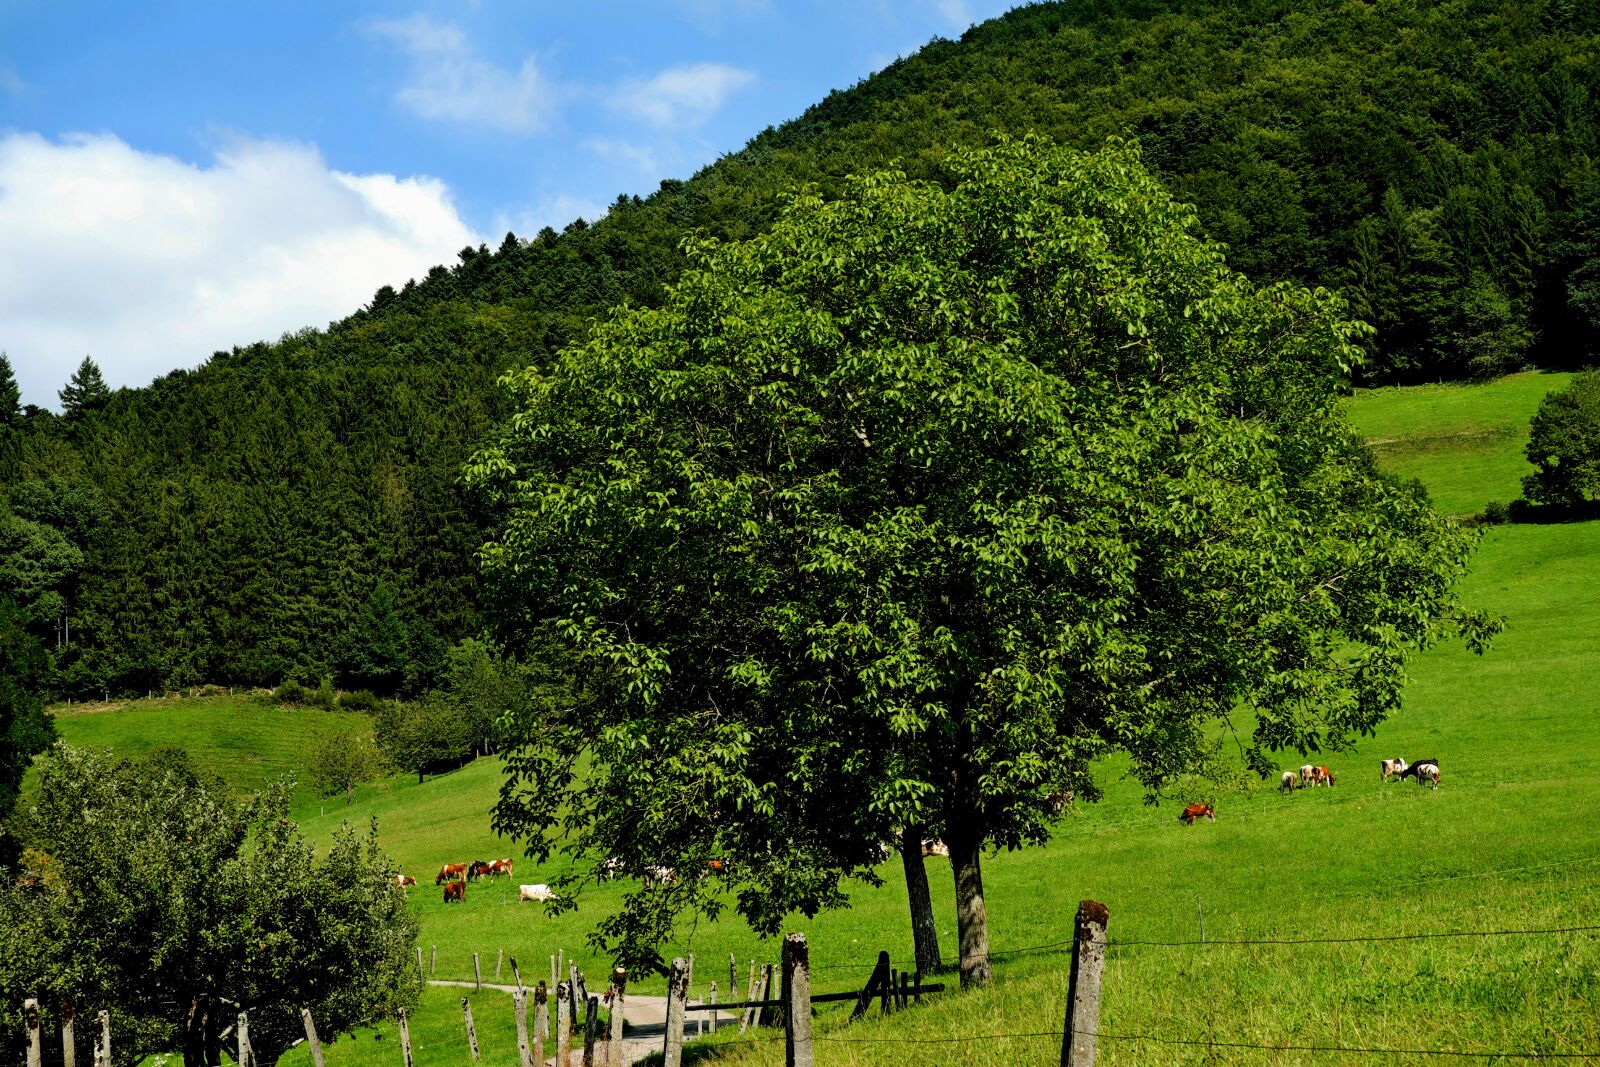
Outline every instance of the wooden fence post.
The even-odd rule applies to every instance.
[[[437,974],[437,946],[435,943],[431,948],[429,975]]]
[[[461,1002],[471,1057],[472,1061],[477,1061],[480,1057],[470,1003],[470,998],[463,996]]]
[[[527,1021],[527,992],[519,988],[513,994],[513,1000],[519,1058],[519,1067],[534,1067]]]
[[[423,952],[420,943],[416,948],[417,964],[419,979],[425,983],[427,977],[424,966]]]
[[[76,1067],[75,1020],[75,1007],[69,1002],[63,1002],[60,1011],[60,1026],[63,1056],[63,1067]]]
[[[627,974],[625,967],[614,968],[611,978],[611,996],[608,1044],[608,1067],[627,1067],[622,1045],[624,1026],[624,1009]]]
[[[240,1011],[237,1016],[236,1023],[237,1061],[238,1067],[255,1067],[255,1059],[252,1046],[249,1037],[247,1012]]]
[[[497,959],[494,976],[496,982],[500,980],[501,969],[504,959],[504,948],[497,950]]]
[[[710,1018],[709,1029],[712,1034],[716,1033],[718,1022],[717,1015],[718,993],[717,983],[713,980],[710,984],[707,1002],[710,1007],[709,1013]]]
[[[727,987],[730,999],[736,998],[737,982],[737,964],[736,955],[730,951],[729,964],[729,982]]]
[[[557,960],[557,967],[552,973],[552,989],[559,985],[560,977],[566,973],[566,962],[564,953],[564,949],[558,949]]]
[[[548,988],[554,990],[558,981],[557,958],[553,953],[550,958],[550,982]]]
[[[481,972],[479,953],[475,951],[473,954],[473,960],[476,991],[481,993],[482,989]]]
[[[98,1012],[99,1030],[99,1039],[97,1043],[97,1056],[102,1067],[112,1067],[112,1039],[110,1015],[108,1010],[103,1009]]]
[[[681,1067],[685,1011],[688,989],[688,963],[683,957],[675,957],[672,962],[668,985],[668,997],[663,1055],[663,1067]]]
[[[398,1012],[398,1026],[403,1056],[403,1067],[414,1067],[413,1054],[406,1009],[402,1007]]]
[[[1105,905],[1092,900],[1080,901],[1075,921],[1074,952],[1071,966],[1061,1061],[1062,1067],[1092,1067],[1095,1058],[1101,991],[1109,916]]]
[[[595,1046],[599,1031],[599,997],[588,997],[585,1006],[583,1067],[595,1067]]]
[[[536,1061],[543,1063],[545,1044],[550,1035],[550,1023],[548,997],[549,991],[541,979],[534,990],[534,1040]]]
[[[898,983],[898,970],[891,969],[888,981],[883,988],[880,999],[881,1012],[886,1015],[891,1014],[896,1006],[894,998]]]
[[[515,957],[511,955],[508,959],[517,988],[521,990],[524,988],[520,975],[520,971]]]
[[[308,1046],[315,1067],[325,1067],[322,1048],[317,1033],[311,1013],[308,1009],[302,1008],[301,1013]]]
[[[559,1067],[570,1067],[572,1017],[571,988],[569,982],[561,982],[556,986],[557,1008],[557,1054],[556,1061]]]
[[[858,995],[856,1004],[849,1020],[853,1022],[864,1017],[880,984],[888,982],[890,970],[890,959],[887,951],[880,951],[878,960],[864,987]]]
[[[756,966],[753,960],[749,962],[746,1002],[755,1000],[756,980]],[[739,1033],[744,1034],[754,1018],[754,1009],[748,1006],[741,1010],[740,1016]]]
[[[575,963],[571,965],[571,978],[574,1000],[574,1018],[576,1019],[578,1005],[587,1003],[587,996],[586,979]]]
[[[24,1002],[24,1018],[27,1035],[27,1067],[42,1067],[42,1034],[38,1000],[28,997]]]
[[[785,1067],[813,1067],[811,1000],[809,980],[809,950],[805,935],[801,933],[790,933],[785,938],[783,946],[783,987],[785,991]]]

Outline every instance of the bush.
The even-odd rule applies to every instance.
[[[345,692],[339,697],[338,705],[346,711],[363,712],[369,714],[376,714],[382,705],[382,701],[371,690],[361,689],[355,691]]]
[[[1532,420],[1526,454],[1535,471],[1523,479],[1524,494],[1531,502],[1552,505],[1578,505],[1600,498],[1600,371],[1577,375],[1566,389],[1550,393],[1542,401]]]
[[[337,705],[337,700],[335,692],[330,681],[325,678],[314,691],[307,691],[304,703],[327,710],[333,710]]]
[[[1505,524],[1511,520],[1511,510],[1509,505],[1500,501],[1490,501],[1484,507],[1480,521],[1485,525],[1494,525]]]
[[[285,681],[273,692],[272,697],[278,704],[302,704],[308,701],[309,691],[297,681],[290,679]]]

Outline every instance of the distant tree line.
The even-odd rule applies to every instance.
[[[797,184],[835,195],[846,177],[897,162],[910,177],[938,180],[949,153],[1002,132],[1038,131],[1068,146],[1091,147],[1120,132],[1140,142],[1144,161],[1250,278],[1335,285],[1372,326],[1357,381],[1394,382],[1493,374],[1527,365],[1583,365],[1600,348],[1600,174],[1593,165],[1600,131],[1600,8],[1567,0],[1347,3],[1342,0],[1109,0],[1032,4],[892,64],[682,181],[668,180],[649,198],[619,197],[604,219],[474,248],[326,327],[216,353],[196,371],[175,371],[143,388],[110,390],[87,358],[61,392],[62,415],[20,405],[8,363],[0,374],[0,587],[50,654],[49,685],[63,695],[211,682],[273,686],[287,678],[419,695],[438,685],[450,647],[483,631],[484,600],[473,555],[499,517],[460,483],[462,464],[509,408],[495,382],[508,369],[543,365],[615,307],[657,305],[684,267],[687,234],[738,240],[766,231]]]

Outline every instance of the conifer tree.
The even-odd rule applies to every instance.
[[[0,351],[0,427],[15,427],[21,420],[20,390],[16,381],[12,366],[5,351]]]
[[[91,357],[86,355],[69,381],[58,393],[65,414],[70,418],[77,418],[88,412],[104,407],[110,396],[110,391],[100,370]]]

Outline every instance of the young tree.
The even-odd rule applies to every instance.
[[[221,781],[206,781],[173,749],[151,763],[131,764],[62,746],[43,763],[39,797],[29,823],[38,845],[56,861],[58,884],[39,895],[0,889],[0,926],[34,930],[37,939],[18,946],[23,956],[0,970],[0,994],[6,1004],[38,994],[52,1014],[57,1003],[70,1000],[82,1013],[100,1006],[112,1011],[119,1064],[132,1064],[155,1052],[181,1051],[187,1067],[217,1063],[223,1033],[241,1008],[248,1011],[254,1048],[263,1065],[272,1065],[302,1032],[300,1008],[310,1008],[324,1037],[389,1018],[397,1007],[414,1005],[419,990],[412,955],[418,926],[393,880],[395,867],[377,845],[375,826],[362,835],[344,826],[320,858],[288,819],[288,791],[280,783],[247,802],[234,801]],[[0,1041],[10,1055],[16,1036],[9,1032]]]
[[[1524,495],[1533,502],[1556,505],[1576,505],[1600,499],[1600,372],[1591,371],[1576,376],[1566,388],[1546,394],[1532,420],[1526,454],[1535,471],[1523,479]]]
[[[111,394],[100,370],[91,357],[86,355],[68,382],[58,393],[64,414],[69,418],[78,418],[89,412],[104,407]]]
[[[686,908],[715,913],[728,894],[757,930],[843,901],[841,878],[873,879],[900,827],[921,826],[950,846],[963,982],[990,976],[980,854],[1045,841],[1060,792],[1096,799],[1091,761],[1119,750],[1151,793],[1207,762],[1220,734],[1240,732],[1252,768],[1273,766],[1272,750],[1332,747],[1374,727],[1398,704],[1406,650],[1457,629],[1481,646],[1494,625],[1460,608],[1454,590],[1475,538],[1434,511],[1421,491],[1383,475],[1345,422],[1338,402],[1362,332],[1331,293],[1284,284],[1257,288],[1232,271],[1125,144],[1083,155],[1030,139],[952,156],[942,184],[885,173],[853,179],[838,202],[801,194],[769,233],[742,244],[693,244],[694,266],[658,309],[621,311],[548,368],[509,375],[518,413],[468,470],[507,518],[482,558],[513,633],[551,626],[586,659],[596,703],[583,717],[520,720],[495,823],[545,856],[559,830],[581,856],[694,871],[727,854],[735,877],[640,886],[596,934],[631,958],[654,963],[654,942]]]
[[[14,370],[6,352],[0,349],[0,429],[14,428],[22,421],[22,411],[19,386],[15,378]]]
[[[353,737],[338,733],[324,735],[310,756],[309,770],[313,782],[324,797],[344,793],[348,805],[353,802],[354,792],[359,785],[379,776],[382,761],[371,739],[359,736]]]

